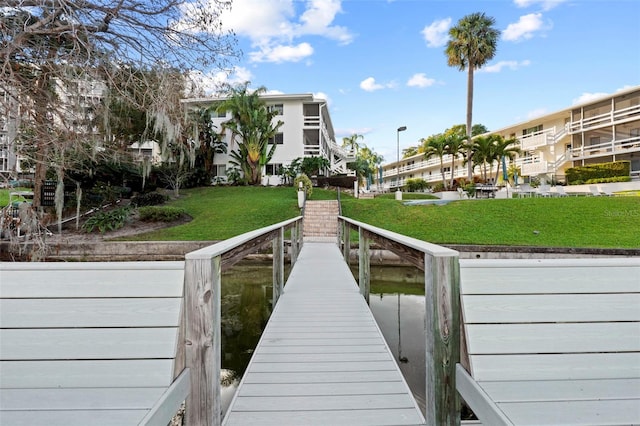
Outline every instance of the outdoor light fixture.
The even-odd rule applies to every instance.
[[[400,132],[404,131],[408,128],[406,126],[402,126],[397,129],[397,164],[396,168],[397,172],[396,181],[397,186],[396,197],[395,195],[396,200],[402,200],[402,193],[400,187],[399,171],[400,165],[399,160],[400,162],[399,152],[400,154],[399,143],[399,136]]]

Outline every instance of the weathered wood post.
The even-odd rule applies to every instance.
[[[186,424],[191,425],[216,426],[221,425],[220,374],[221,365],[220,312],[221,256],[212,257],[204,253],[193,252],[185,255],[185,344],[186,366],[191,369],[191,386],[189,395],[186,401]]]
[[[295,222],[291,228],[291,238],[290,236],[291,245],[290,260],[292,267],[297,260],[298,255],[299,251],[298,230],[299,222]]]
[[[433,254],[425,253],[425,276],[426,334],[426,424],[435,426],[444,425],[460,425],[460,404],[458,395],[455,385],[455,368],[460,356],[460,310],[459,287],[460,275],[459,262],[457,254]]]
[[[274,308],[282,293],[284,284],[284,227],[282,227],[276,231],[276,235],[272,241],[273,261],[273,288],[272,305]]]
[[[350,245],[351,247],[350,238],[350,228],[349,224],[345,221],[343,219],[342,223],[343,241],[343,256],[346,263],[349,264],[350,260],[349,258],[350,256]]]
[[[370,239],[366,231],[361,227],[359,227],[359,279],[359,284],[360,292],[363,296],[369,305],[370,283]]]

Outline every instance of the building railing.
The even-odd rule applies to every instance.
[[[321,120],[320,116],[304,116],[303,121],[303,126],[306,127],[316,127],[320,126],[321,122]]]
[[[422,169],[429,169],[435,167],[439,170],[440,164],[440,159],[434,157],[427,160],[423,160],[402,166],[400,166],[399,173],[406,173]],[[398,172],[395,167],[383,171],[383,178],[388,177],[393,178]],[[443,158],[443,163],[445,167],[449,167],[451,164],[451,155],[445,155]]]
[[[633,137],[617,140],[612,140],[598,144],[575,147],[567,151],[569,159],[572,160],[610,155],[620,154],[632,151],[640,151],[640,136],[635,136]]]
[[[358,232],[359,285],[361,294],[369,301],[370,275],[370,246],[374,241],[378,246],[393,252],[414,265],[424,272],[425,283],[426,343],[426,398],[426,425],[460,425],[459,397],[455,385],[455,366],[461,358],[460,309],[460,276],[459,253],[453,250],[376,227],[341,216],[338,217],[339,227],[338,243],[341,247],[345,260],[348,264],[351,248],[351,230]]]
[[[284,283],[284,234],[286,229],[291,229],[291,262],[295,263],[302,244],[302,216],[243,234],[187,254],[185,258],[184,299],[184,310],[178,339],[179,343],[184,349],[176,358],[176,371],[182,371],[185,366],[191,370],[191,390],[188,397],[185,424],[192,425],[217,426],[221,425],[220,375],[221,365],[221,272],[250,254],[271,243],[273,250],[273,305],[275,305],[282,291]]]
[[[568,124],[570,133],[582,132],[594,128],[600,127],[633,118],[635,116],[640,115],[640,105],[635,105],[619,110],[611,111],[591,117],[579,119]]]
[[[520,148],[523,150],[532,150],[538,147],[555,144],[556,127],[554,127],[537,132],[532,133],[526,135],[519,138],[520,144]]]

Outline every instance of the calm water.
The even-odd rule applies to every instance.
[[[371,286],[370,305],[375,318],[391,350],[399,364],[402,372],[417,401],[424,411],[425,385],[425,347],[424,324],[425,319],[424,300],[424,287],[422,274],[414,268],[391,266],[387,267],[371,266]],[[222,325],[222,399],[224,411],[228,407],[271,313],[272,275],[271,263],[241,262],[223,275],[221,307]]]

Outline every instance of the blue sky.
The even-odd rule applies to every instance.
[[[407,125],[407,131],[400,133],[400,149],[417,144],[420,139],[466,121],[466,73],[448,66],[444,52],[448,31],[461,17],[474,12],[482,12],[496,19],[496,28],[502,32],[495,58],[475,74],[474,109],[473,122],[497,129],[600,96],[640,84],[640,1],[635,0],[344,0],[233,0],[232,10],[222,17],[224,26],[235,31],[243,54],[229,80],[251,82],[251,87],[265,86],[269,91],[280,93],[312,93],[327,98],[338,142],[353,133],[362,134],[366,145],[383,155],[386,163],[396,160],[396,128]]]

